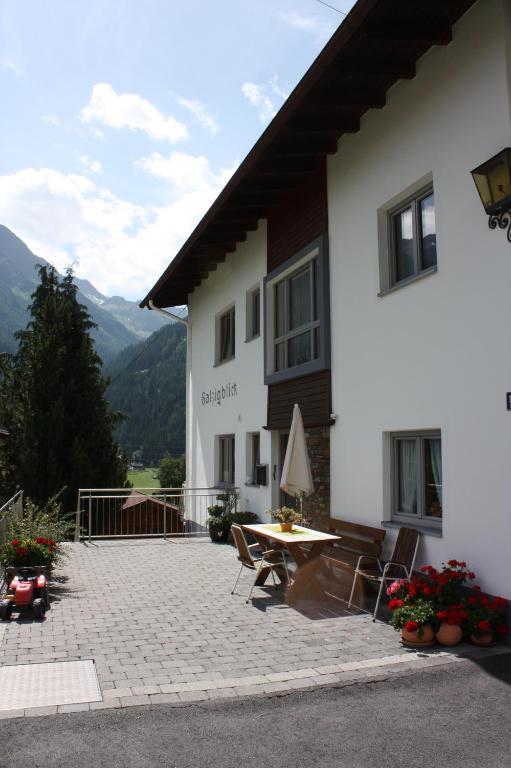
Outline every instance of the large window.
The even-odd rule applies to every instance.
[[[421,433],[397,433],[392,435],[392,463],[393,473],[392,496],[392,519],[402,522],[415,521],[419,524],[441,527],[443,511],[442,502],[442,453],[440,432],[429,431]]]
[[[222,435],[218,437],[218,465],[219,469],[218,476],[218,481],[221,486],[230,486],[234,485],[235,469],[235,439],[234,435]]]
[[[275,321],[274,356],[274,371],[280,371],[318,359],[320,348],[318,302],[318,257],[310,261],[303,267],[275,284],[274,289]]]
[[[325,238],[320,238],[265,278],[265,353],[266,357],[265,380],[267,384],[321,370],[329,367],[329,318],[328,263]]]
[[[235,308],[233,306],[216,317],[216,349],[215,360],[216,364],[223,363],[235,357]]]
[[[433,189],[431,187],[408,199],[397,208],[389,211],[390,261],[390,269],[391,285],[395,285],[413,278],[430,271],[436,267],[437,262],[436,239],[435,202]]]

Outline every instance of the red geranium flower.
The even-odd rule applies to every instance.
[[[15,548],[17,548],[18,547],[20,543],[19,540],[15,539],[11,541],[11,546]]]
[[[437,617],[440,621],[444,621],[446,620],[448,616],[448,612],[444,610],[442,611],[437,612]]]
[[[28,549],[25,547],[19,546],[17,549],[17,554],[20,556],[24,556],[28,553]]]
[[[491,624],[489,621],[485,620],[481,620],[478,624],[478,628],[483,632],[491,632]]]
[[[405,602],[401,599],[397,599],[395,598],[389,601],[389,608],[392,610],[403,606]]]
[[[418,630],[419,626],[417,622],[415,621],[409,620],[411,621],[407,621],[405,625],[405,629],[410,632],[414,632]]]
[[[48,542],[48,540],[46,538],[42,537],[37,537],[36,539],[36,543],[38,544],[42,544],[46,545]]]

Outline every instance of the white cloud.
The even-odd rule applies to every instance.
[[[141,131],[152,139],[174,143],[188,138],[188,132],[185,125],[177,121],[174,117],[164,115],[150,102],[137,94],[117,94],[111,85],[107,83],[97,83],[93,88],[88,105],[82,109],[80,116],[82,121],[86,123],[99,123],[114,128],[121,129],[126,128],[132,131]]]
[[[59,118],[56,116],[52,114],[47,114],[49,115],[42,115],[40,118],[41,122],[49,126],[55,127],[57,126],[61,126],[62,124]]]
[[[102,174],[102,165],[100,161],[94,160],[85,154],[81,154],[78,159],[84,170],[88,171],[94,174]]]
[[[160,206],[140,206],[119,198],[84,175],[64,174],[54,170],[28,168],[9,175],[0,176],[0,220],[26,242],[35,253],[51,262],[60,270],[76,261],[75,273],[80,277],[89,279],[102,293],[122,295],[134,299],[141,298],[154,283],[203,215],[234,169],[214,172],[205,158],[176,153],[167,158],[156,153],[138,163],[139,168],[166,183],[167,202]]]
[[[259,117],[262,122],[267,122],[274,117],[280,105],[275,103],[275,95],[279,101],[284,101],[288,95],[280,86],[278,76],[274,74],[267,85],[259,84],[248,82],[243,83],[241,89],[243,94],[247,99],[251,105],[259,109]],[[268,92],[268,90],[271,94],[271,98]]]
[[[182,97],[177,97],[177,102],[191,112],[194,116],[198,123],[204,127],[214,136],[219,131],[219,125],[215,117],[210,114],[204,104],[196,100],[189,100]]]
[[[21,76],[21,71],[14,62],[5,56],[0,56],[0,69],[4,69],[12,71],[17,77]]]

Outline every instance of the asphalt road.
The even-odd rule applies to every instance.
[[[0,768],[118,768],[232,768],[305,766],[323,768],[428,768],[432,765],[453,768],[511,768],[511,654],[475,663],[462,663],[372,683],[359,683],[343,688],[325,688],[279,696],[197,704],[172,709],[169,705],[0,721]]]

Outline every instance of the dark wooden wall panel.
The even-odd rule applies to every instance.
[[[286,196],[286,201],[270,212],[268,216],[267,271],[270,272],[322,234],[326,234],[328,229],[326,159],[322,158],[319,162],[316,170],[304,176],[295,189]]]
[[[294,404],[299,403],[305,427],[324,426],[332,424],[330,416],[332,411],[331,392],[331,370],[326,370],[310,375],[274,384],[268,385],[268,412],[267,429],[290,429]]]

